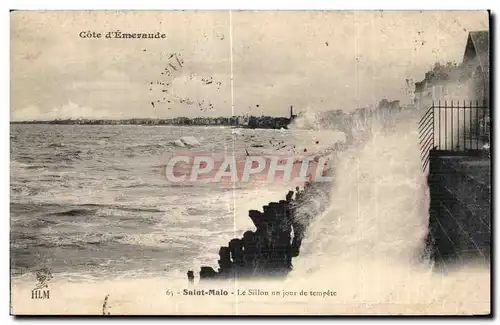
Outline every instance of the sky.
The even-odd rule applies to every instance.
[[[375,106],[381,99],[399,100],[405,105],[411,98],[406,80],[420,81],[435,62],[461,62],[469,30],[489,30],[487,11],[231,11],[22,11],[11,12],[11,120],[70,118],[106,118],[117,119],[139,117],[160,118],[205,116],[256,115],[288,116],[291,104],[296,111],[352,110],[361,107]],[[105,33],[117,31],[124,33],[164,33],[167,37],[156,39],[127,39],[105,38]],[[81,31],[101,33],[103,38],[80,38]]]

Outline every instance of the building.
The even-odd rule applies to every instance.
[[[474,100],[489,102],[489,84],[490,82],[489,77],[490,73],[489,54],[489,31],[475,31],[469,33],[462,64],[463,71],[462,78],[464,79],[471,80],[473,86]]]
[[[259,117],[255,116],[245,116],[245,123],[240,125],[251,128],[261,128],[280,129],[282,128],[287,129],[289,124],[298,116],[293,114],[293,105],[290,108],[290,117],[281,117],[265,116],[263,115]]]
[[[461,65],[455,63],[449,62],[445,65],[438,63],[434,65],[433,69],[426,73],[423,80],[415,83],[415,96],[414,103],[417,108],[427,108],[432,105],[432,101],[445,100],[451,96],[454,91],[461,80],[462,74],[463,74]]]
[[[434,101],[455,100],[470,100],[483,102],[488,100],[489,94],[489,31],[473,31],[469,33],[462,62],[460,64],[449,62],[445,65],[436,63],[431,71],[427,72],[423,80],[415,83],[415,94],[414,103],[417,108],[421,109],[430,107]]]

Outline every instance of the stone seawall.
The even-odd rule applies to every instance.
[[[468,156],[436,151],[431,151],[429,166],[428,182],[430,191],[429,226],[429,243],[433,256],[437,263],[459,262],[471,258],[478,258],[489,261],[491,250],[491,162],[489,156]]]

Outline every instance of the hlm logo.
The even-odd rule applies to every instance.
[[[37,271],[36,272],[36,276],[37,282],[35,288],[32,290],[31,295],[31,299],[50,299],[50,291],[48,287],[48,283],[53,277],[51,273],[48,269],[42,269]]]

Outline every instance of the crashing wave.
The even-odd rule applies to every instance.
[[[172,142],[173,145],[180,147],[184,147],[189,146],[189,147],[198,146],[200,145],[200,142],[193,136],[184,136],[179,139]]]

